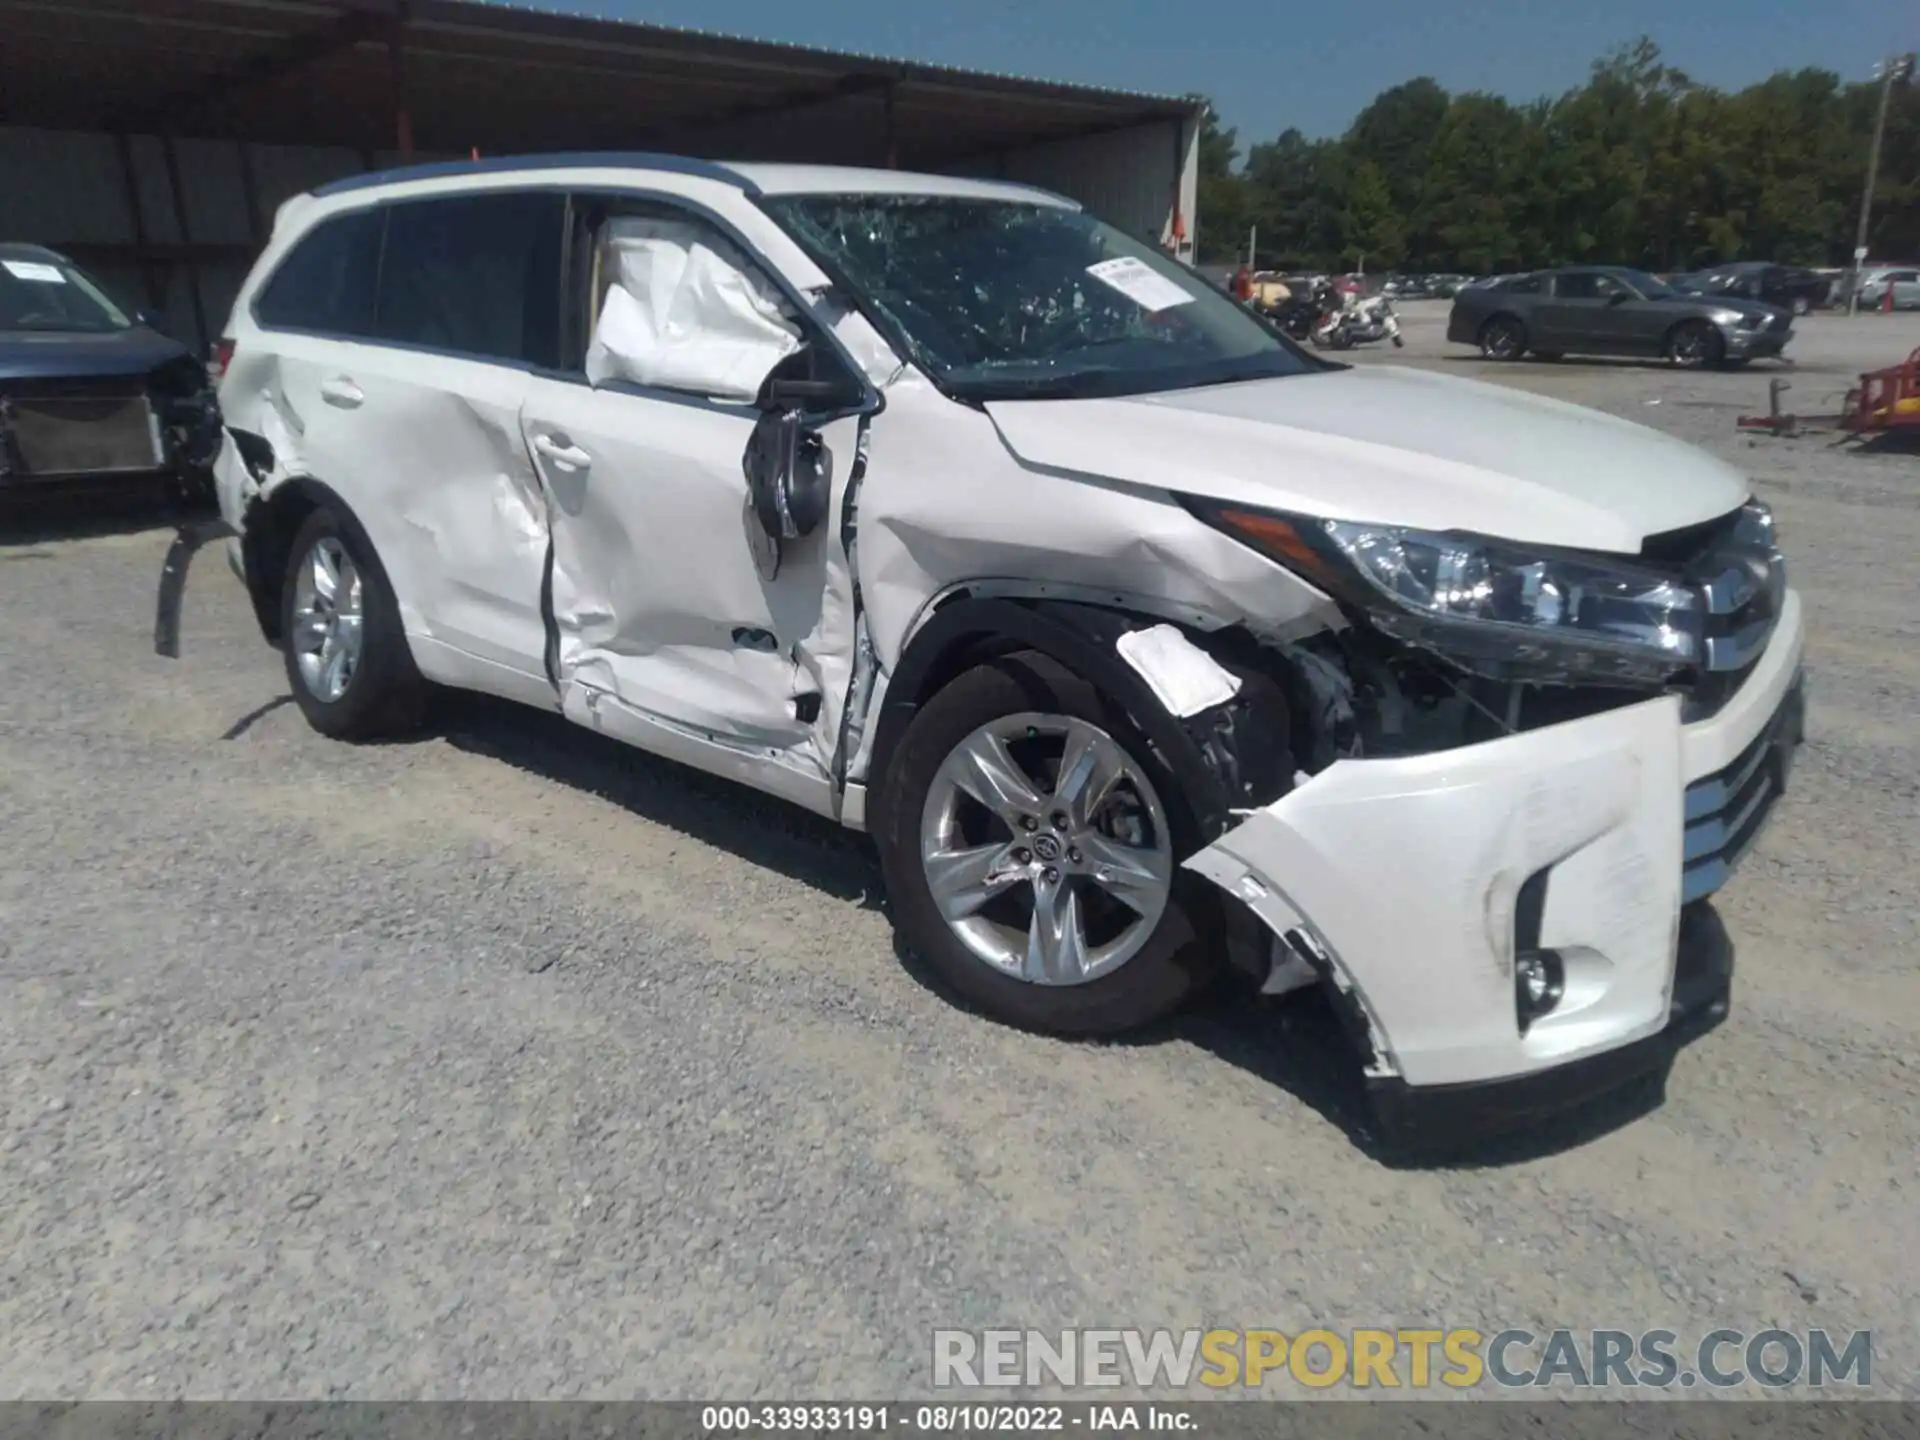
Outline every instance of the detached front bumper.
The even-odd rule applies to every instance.
[[[1672,995],[1666,1025],[1653,1035],[1522,1077],[1415,1087],[1398,1077],[1378,1077],[1369,1082],[1369,1096],[1379,1137],[1390,1149],[1443,1149],[1459,1141],[1516,1130],[1587,1103],[1650,1076],[1663,1075],[1683,1047],[1716,1028],[1729,1014],[1735,949],[1718,915],[1709,907],[1695,903],[1681,911]]]
[[[1400,758],[1338,762],[1250,817],[1187,863],[1258,913],[1287,954],[1309,959],[1335,987],[1345,1016],[1364,1039],[1366,1069],[1383,1128],[1524,1120],[1590,1097],[1652,1068],[1725,1016],[1732,954],[1700,899],[1723,882],[1765,822],[1801,736],[1801,605],[1789,590],[1767,651],[1713,717],[1689,724],[1671,695],[1461,749]],[[1517,1001],[1516,960],[1551,950],[1565,973],[1560,1001],[1523,1025]]]

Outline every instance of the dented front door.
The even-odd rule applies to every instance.
[[[552,541],[550,596],[557,687],[570,714],[578,698],[608,697],[646,717],[731,748],[798,757],[824,774],[828,728],[838,713],[851,647],[851,614],[837,522],[786,545],[773,569],[750,507],[742,462],[758,413],[751,407],[536,376],[525,412],[525,438],[546,486]],[[834,426],[836,493],[852,458],[853,420]]]

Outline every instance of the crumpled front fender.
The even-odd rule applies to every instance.
[[[1278,936],[1294,930],[1330,969],[1337,988],[1357,1003],[1372,1033],[1375,1074],[1397,1074],[1411,1085],[1446,1084],[1522,1075],[1626,1044],[1659,1031],[1667,1022],[1679,923],[1682,858],[1681,710],[1677,698],[1661,697],[1594,716],[1471,746],[1420,756],[1339,761],[1244,821],[1186,863],[1253,908]],[[1561,1003],[1521,1033],[1515,1002],[1516,914],[1523,885],[1544,870],[1546,890],[1536,945],[1560,952],[1567,974]]]

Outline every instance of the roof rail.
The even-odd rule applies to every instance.
[[[315,188],[310,194],[320,198],[376,186],[430,179],[525,172],[565,168],[634,168],[697,176],[725,183],[753,195],[758,189],[730,168],[713,162],[665,154],[608,151],[521,155],[418,164],[345,177]]]

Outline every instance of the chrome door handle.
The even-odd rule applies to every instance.
[[[338,408],[353,409],[361,405],[365,398],[364,392],[349,377],[341,376],[323,383],[320,388],[321,396],[325,402]]]
[[[583,469],[591,465],[591,456],[584,449],[565,441],[564,437],[557,438],[549,435],[540,435],[535,438],[533,446],[536,453],[555,464],[566,468]]]

